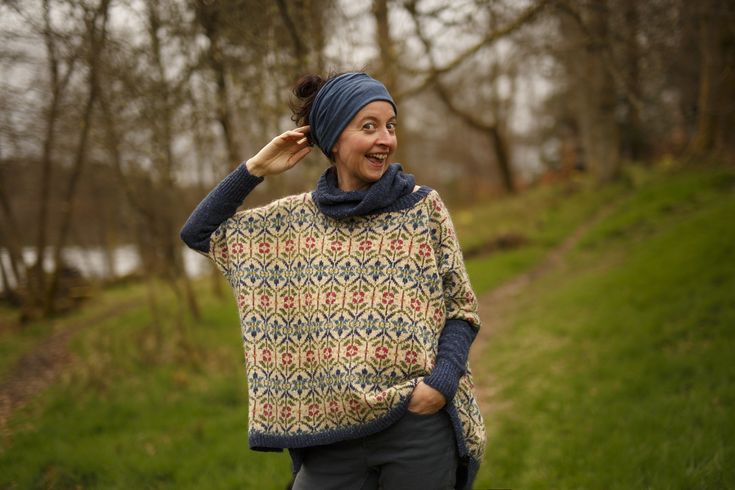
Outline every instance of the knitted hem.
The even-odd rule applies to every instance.
[[[267,451],[273,448],[302,448],[328,444],[367,436],[383,431],[399,420],[405,413],[410,399],[410,395],[396,407],[382,417],[362,425],[350,427],[338,428],[322,432],[310,434],[281,435],[249,430],[249,444],[251,449],[258,451]]]
[[[410,397],[400,405],[383,417],[365,425],[355,428],[339,429],[318,434],[314,440],[328,440],[328,442],[312,443],[304,443],[303,440],[313,440],[309,437],[289,436],[272,436],[262,433],[250,433],[250,448],[257,451],[272,451],[287,447],[292,463],[292,474],[297,474],[303,462],[303,449],[308,447],[342,441],[367,436],[384,430],[399,420],[405,414]],[[457,469],[456,490],[471,490],[480,466],[480,461],[470,455],[464,436],[461,422],[456,408],[453,403],[449,403],[442,409],[447,411],[453,428],[460,462]],[[282,441],[299,441],[294,445],[284,445]]]

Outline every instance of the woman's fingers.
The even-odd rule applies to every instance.
[[[311,151],[311,147],[305,147],[292,155],[289,159],[289,163],[293,165],[297,163],[302,159]]]
[[[304,138],[309,131],[311,126],[303,126],[292,130],[286,131],[283,135],[287,136],[289,139],[294,138],[300,138],[298,139]]]

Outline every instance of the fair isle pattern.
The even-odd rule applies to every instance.
[[[468,279],[450,216],[438,193],[432,190],[410,209],[336,220],[321,213],[308,193],[283,198],[263,207],[241,211],[226,221],[211,235],[210,256],[232,285],[239,310],[249,392],[249,429],[251,445],[262,447],[303,447],[366,434],[395,419],[408,400],[417,382],[433,370],[439,336],[447,318],[463,319],[480,328],[476,298]],[[460,450],[480,462],[485,444],[484,424],[472,392],[472,381],[469,373],[462,377],[453,403],[461,425]]]

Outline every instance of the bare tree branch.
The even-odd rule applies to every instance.
[[[603,65],[605,69],[622,91],[627,100],[640,115],[644,112],[644,103],[631,88],[627,78],[623,73],[623,71],[618,65],[612,53],[610,45],[590,30],[584,21],[579,11],[574,8],[567,0],[556,0],[555,5],[558,9],[574,20],[584,34],[599,48],[604,61]]]
[[[441,67],[436,66],[432,66],[426,78],[419,84],[400,93],[399,98],[407,98],[419,94],[436,82],[441,75],[451,72],[483,48],[491,44],[515,31],[533,19],[549,4],[551,0],[539,0],[539,2],[522,13],[515,19],[503,27],[497,30],[490,31],[478,42],[457,56],[452,61]],[[412,0],[406,3],[406,8],[414,19],[418,20],[418,14],[416,6],[416,0]]]

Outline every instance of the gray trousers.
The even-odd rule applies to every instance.
[[[458,461],[454,432],[447,413],[441,410],[434,414],[422,415],[409,412],[386,430],[363,438],[308,448],[304,451],[303,463],[294,481],[293,490],[445,490],[454,488]]]

